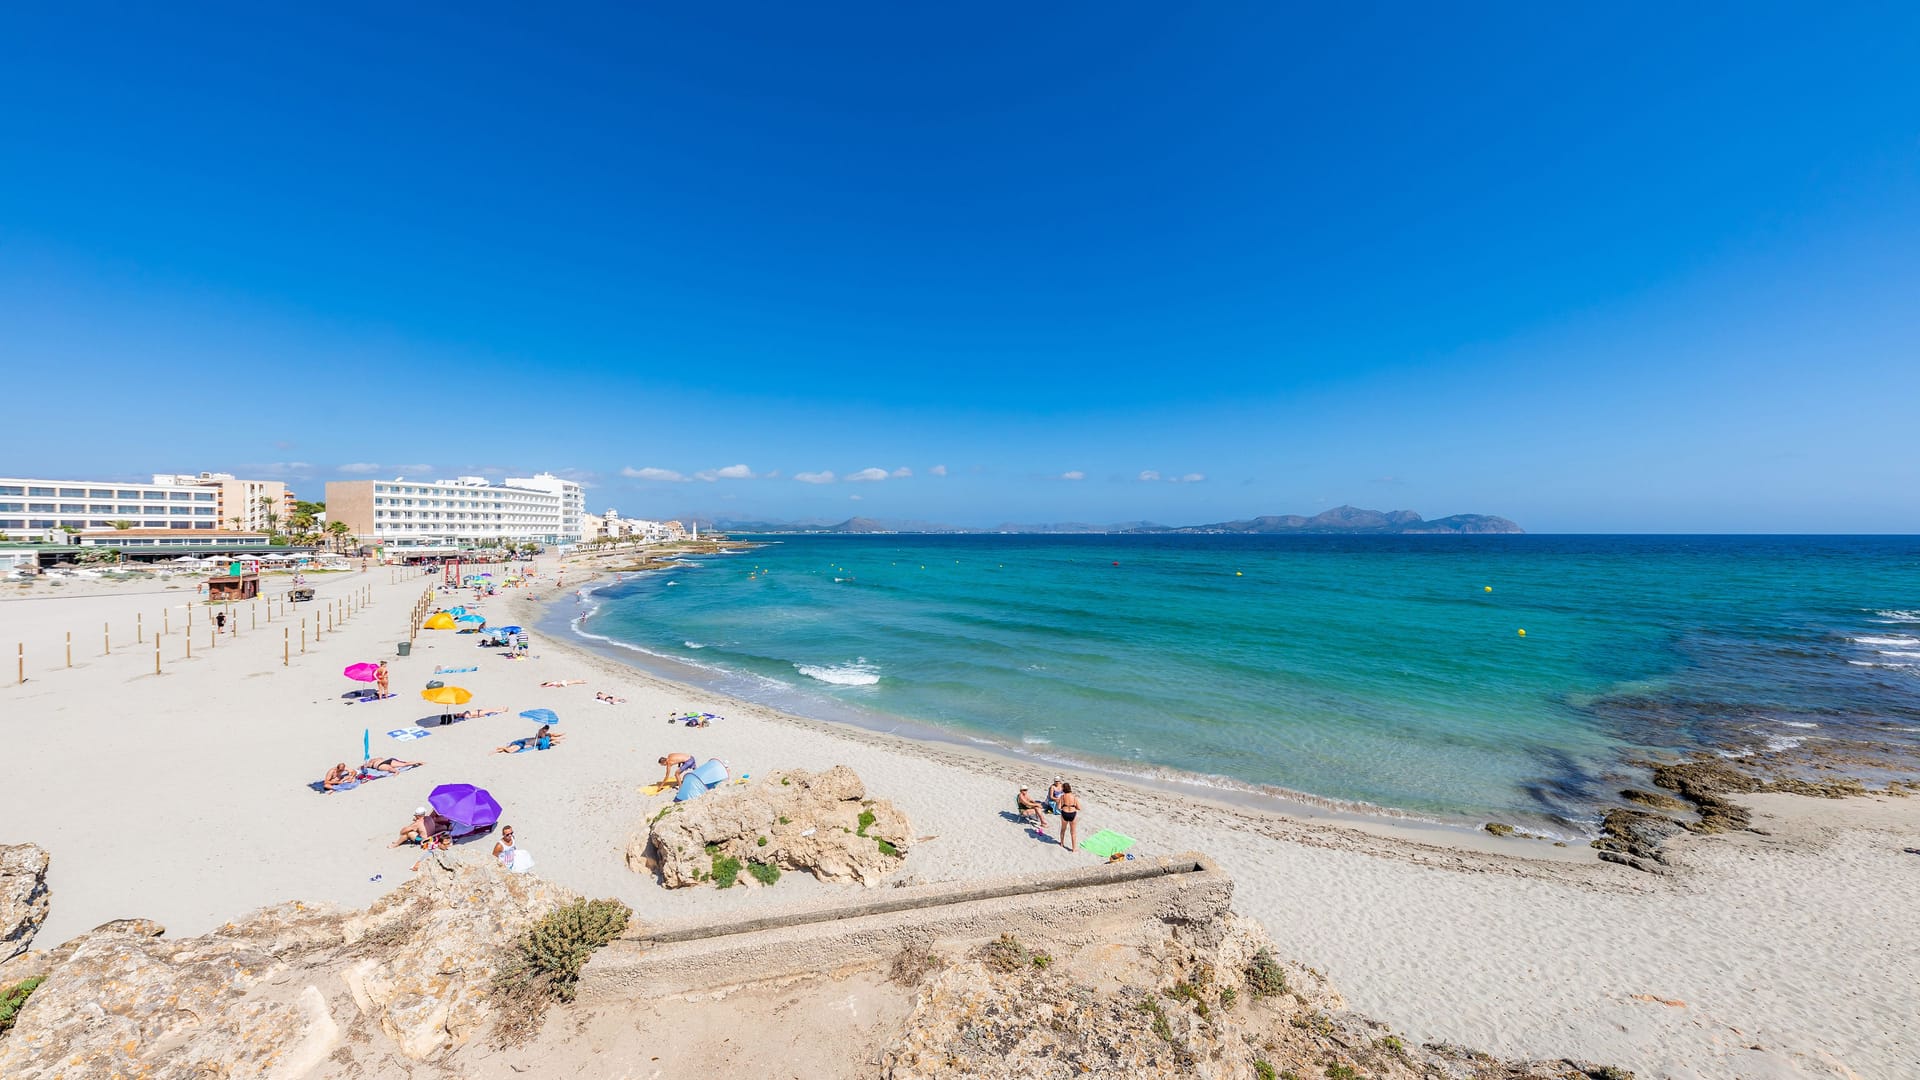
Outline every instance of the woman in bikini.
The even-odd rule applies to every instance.
[[[1080,809],[1080,802],[1070,783],[1063,783],[1058,801],[1061,822],[1060,827],[1060,843],[1070,851],[1077,850],[1077,816]],[[1072,838],[1072,842],[1068,843],[1069,834]]]

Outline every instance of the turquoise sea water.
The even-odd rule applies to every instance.
[[[1575,836],[1588,831],[1646,755],[1707,748],[1730,754],[1798,753],[1827,744],[1920,755],[1920,539],[1700,537],[1162,537],[767,537],[767,547],[605,585],[572,612],[578,629],[633,662],[802,713],[887,726],[895,717],[1059,762],[1309,797],[1464,824],[1498,818]]]

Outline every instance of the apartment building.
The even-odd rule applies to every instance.
[[[82,530],[115,528],[117,523],[131,523],[131,528],[159,530],[221,530],[220,492],[210,488],[106,481],[38,479],[0,476],[0,533],[16,539]]]
[[[393,550],[426,554],[474,547],[498,540],[556,545],[573,545],[581,539],[583,493],[579,484],[544,473],[531,478],[512,478],[498,485],[476,475],[436,481],[387,480],[330,481],[325,489],[329,521],[344,521],[360,540]]]
[[[196,474],[155,474],[153,480],[154,485],[209,488],[216,492],[216,504],[222,529],[233,527],[233,518],[241,518],[238,528],[249,531],[267,531],[271,512],[274,525],[284,529],[294,512],[295,496],[282,482],[238,479],[233,474],[203,472]]]

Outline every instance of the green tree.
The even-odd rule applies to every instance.
[[[333,539],[336,549],[343,552],[347,550],[352,531],[349,525],[343,521],[333,521],[326,524],[326,531]]]
[[[124,531],[132,528],[135,523],[129,520],[114,520],[109,523],[116,530]]]

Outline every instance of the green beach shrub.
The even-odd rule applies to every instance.
[[[1269,1062],[1264,1059],[1256,1059],[1253,1064],[1255,1080],[1277,1080],[1278,1074],[1276,1068]]]
[[[753,861],[748,864],[748,872],[762,885],[772,885],[780,879],[781,872],[777,866],[767,862]]]
[[[36,988],[44,982],[44,976],[36,976],[18,982],[0,991],[0,1035],[6,1034],[14,1025],[18,1013]]]
[[[510,948],[494,979],[492,995],[500,1009],[496,1037],[503,1045],[534,1034],[548,1006],[553,1000],[572,1001],[576,993],[579,971],[589,957],[625,929],[632,911],[625,905],[614,899],[589,900],[581,899],[557,909],[536,923]]]
[[[1248,987],[1256,997],[1276,996],[1287,992],[1288,988],[1285,971],[1279,964],[1270,949],[1262,948],[1257,952],[1244,973]]]
[[[863,809],[859,815],[857,835],[864,838],[867,834],[867,830],[877,821],[875,814],[870,810]]]

